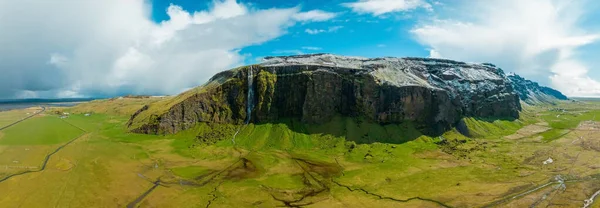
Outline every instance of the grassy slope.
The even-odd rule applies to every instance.
[[[151,103],[148,109],[139,114],[134,120],[131,128],[136,128],[144,124],[144,122],[148,122],[148,119],[153,115],[161,115],[165,113],[175,105],[182,102],[191,97],[197,94],[203,93],[213,88],[218,86],[227,81],[230,80],[223,78],[212,80],[205,84],[191,89],[176,96],[167,97],[159,101]],[[230,71],[237,71],[243,68],[241,66],[240,68],[233,69]]]
[[[300,197],[306,191],[327,187],[327,191],[307,198],[304,202],[314,202],[316,207],[435,207],[436,203],[423,201],[398,202],[376,198],[373,194],[396,199],[407,199],[416,196],[436,200],[455,207],[478,207],[526,191],[536,184],[545,183],[558,174],[582,177],[599,173],[593,168],[594,146],[585,147],[571,144],[580,136],[594,138],[586,132],[573,132],[548,141],[544,135],[554,131],[572,130],[581,121],[593,119],[599,113],[597,105],[564,104],[566,112],[556,111],[554,107],[527,108],[520,121],[488,121],[471,118],[465,120],[474,137],[468,138],[453,130],[434,138],[422,135],[409,124],[381,126],[348,118],[337,118],[327,124],[316,126],[303,124],[293,120],[284,120],[279,123],[253,124],[246,126],[200,124],[177,135],[157,136],[126,133],[124,125],[128,117],[119,113],[125,111],[114,111],[107,114],[98,113],[91,116],[74,115],[66,120],[90,132],[88,136],[67,147],[52,159],[48,171],[16,178],[0,184],[0,190],[10,190],[0,198],[0,204],[19,204],[32,207],[50,204],[58,206],[124,206],[153,185],[145,179],[160,179],[174,184],[158,187],[140,203],[140,207],[204,207],[209,202],[216,207],[238,207],[242,205],[257,207],[271,207],[284,205],[271,197],[294,199]],[[567,190],[553,197],[557,203],[567,196],[581,201],[598,187],[584,180],[568,186]],[[550,127],[548,131],[523,135],[516,141],[504,137],[524,127],[544,122]],[[527,197],[509,201],[503,204],[519,207],[529,205],[551,189],[543,189]],[[195,136],[209,134],[218,137],[207,144],[199,143]],[[198,187],[181,185],[181,181],[207,184]],[[540,163],[550,157],[556,159],[553,164],[544,166]],[[231,136],[239,127],[240,131],[233,144]],[[242,165],[238,162],[241,156],[251,162]],[[24,123],[25,126],[45,124]]]
[[[90,112],[106,114],[128,116],[132,114],[143,107],[144,105],[148,105],[156,102],[160,102],[169,99],[168,97],[152,97],[148,98],[121,98],[102,100],[98,100],[92,101],[77,105],[76,107],[68,109],[75,113],[85,113]]]

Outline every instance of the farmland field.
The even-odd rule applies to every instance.
[[[339,117],[324,125],[314,126],[290,120],[273,123],[241,125],[209,124],[202,123],[193,128],[174,135],[148,135],[127,133],[126,123],[132,110],[118,108],[128,100],[104,100],[85,104],[72,108],[53,108],[0,132],[0,207],[265,207],[513,207],[546,206],[580,207],[600,189],[600,102],[566,102],[556,106],[526,106],[519,120],[497,120],[466,118],[464,122],[470,131],[468,137],[453,129],[440,136],[421,135],[411,124],[381,126],[351,118]],[[24,111],[0,112],[0,121],[16,120]],[[141,105],[155,100],[130,100]],[[60,112],[70,112],[69,118],[60,118]],[[600,203],[591,203],[591,207],[599,207]],[[100,105],[102,109],[94,110],[94,105]],[[202,136],[210,134],[222,137]]]

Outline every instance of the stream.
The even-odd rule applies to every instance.
[[[250,66],[248,72],[247,80],[248,82],[247,102],[246,109],[246,117],[244,125],[245,126],[249,124],[251,120],[252,111],[254,107],[254,101],[253,103],[254,98],[253,77],[253,68],[254,67]],[[232,142],[234,146],[236,144],[235,139],[235,138],[241,130],[242,128],[243,127],[239,127],[235,133],[232,138]]]

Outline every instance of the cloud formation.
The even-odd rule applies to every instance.
[[[344,3],[341,5],[350,8],[355,12],[361,14],[367,13],[376,16],[382,15],[388,13],[407,11],[419,8],[424,8],[428,10],[432,10],[432,6],[424,0],[360,0],[357,2],[348,3]]]
[[[321,47],[305,46],[301,48],[304,50],[308,50],[315,51],[323,50],[322,49]]]
[[[294,50],[276,50],[272,52],[273,54],[282,55],[301,55],[305,54],[302,50],[298,50],[296,49]]]
[[[320,10],[310,10],[312,11],[302,12],[293,15],[293,18],[298,21],[306,22],[310,21],[315,22],[320,22],[329,20],[334,18],[338,15],[335,13],[327,12]]]
[[[298,22],[323,21],[331,18],[328,12],[318,11],[299,12],[299,8],[269,9],[262,10],[249,7],[234,0],[214,1],[209,10],[189,12],[176,5],[169,6],[166,11],[170,19],[159,23],[152,22],[149,5],[143,0],[63,1],[45,1],[23,0],[19,1],[0,1],[0,74],[0,97],[66,97],[89,96],[112,96],[126,94],[176,94],[188,88],[201,84],[217,72],[243,63],[244,55],[239,53],[239,49],[271,40],[286,34],[288,28]]]
[[[582,1],[558,0],[538,0],[532,1],[510,0],[492,0],[488,1],[464,1],[462,5],[452,11],[455,17],[433,19],[413,28],[411,32],[420,43],[430,48],[430,56],[477,62],[491,62],[503,68],[507,71],[512,71],[543,83],[549,83],[554,87],[566,94],[572,96],[585,96],[600,95],[600,83],[590,78],[587,74],[589,70],[578,58],[576,51],[581,47],[596,42],[600,35],[585,30],[580,25],[580,20],[585,16],[585,9]],[[469,17],[457,18],[455,14],[469,14]]]
[[[327,29],[305,29],[305,32],[309,34],[314,35],[321,33],[329,33],[336,32],[344,27],[342,26],[332,26]]]

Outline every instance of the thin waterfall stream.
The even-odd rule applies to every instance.
[[[248,82],[247,102],[246,109],[246,119],[243,127],[247,126],[250,123],[252,115],[252,111],[254,107],[254,101],[253,103],[254,98],[253,79],[253,68],[254,67],[250,66],[248,72],[247,80]],[[242,127],[239,127],[235,133],[232,138],[232,142],[234,146],[236,144],[235,139],[235,138],[240,131],[241,131]]]
[[[247,105],[246,109],[247,115],[245,123],[246,125],[249,124],[250,121],[252,116],[252,110],[254,107],[254,101],[253,103],[254,98],[253,79],[253,69],[251,65],[248,74],[248,88],[247,101]]]

